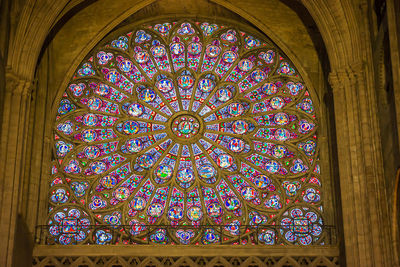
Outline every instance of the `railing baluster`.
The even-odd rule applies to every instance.
[[[223,232],[222,225],[220,225],[219,229],[220,227],[220,244],[222,244],[223,238]]]
[[[256,226],[256,245],[260,244],[259,243],[259,228],[260,227]]]
[[[147,229],[148,229],[147,236],[147,244],[151,243],[150,242],[150,226],[148,226]]]

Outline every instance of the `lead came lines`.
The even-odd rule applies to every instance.
[[[311,94],[287,57],[266,38],[256,33],[248,34],[237,27],[186,20],[177,22],[157,23],[136,27],[129,33],[116,36],[97,48],[78,69],[61,101],[55,127],[55,157],[57,161],[52,169],[49,224],[54,226],[51,235],[57,243],[66,244],[74,242],[83,243],[93,235],[97,244],[107,244],[110,233],[97,234],[82,230],[78,236],[71,234],[61,234],[63,225],[56,215],[69,217],[72,229],[82,213],[88,225],[107,223],[111,225],[132,224],[154,224],[155,230],[149,242],[162,243],[172,242],[186,244],[196,240],[206,245],[219,241],[216,236],[176,229],[172,236],[156,226],[164,224],[177,225],[221,224],[228,243],[239,235],[244,236],[249,243],[256,238],[268,238],[268,244],[275,244],[273,236],[282,236],[283,244],[308,244],[322,242],[322,236],[318,229],[323,225],[317,130],[318,126]],[[261,237],[255,237],[256,232],[240,233],[239,226],[249,224],[286,224],[284,230],[263,232]],[[188,194],[197,188],[198,200],[189,211],[187,204]],[[146,234],[145,227],[137,227],[131,233],[137,242]],[[126,208],[133,199],[145,207],[137,210]],[[90,83],[102,84],[101,95],[96,95]],[[111,183],[106,187],[100,182],[105,176]],[[77,117],[86,115],[87,124],[83,124]],[[91,146],[92,154],[84,154],[87,145]],[[90,166],[97,166],[95,175],[91,174]],[[105,116],[116,117],[104,123]],[[116,141],[115,146],[101,145]]]

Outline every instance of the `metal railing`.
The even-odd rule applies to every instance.
[[[142,224],[132,225],[40,225],[36,227],[35,240],[36,244],[49,245],[55,245],[59,244],[70,245],[84,244],[86,245],[95,244],[105,245],[109,244],[114,245],[148,245],[152,244],[189,245],[206,245],[210,244],[231,245],[337,245],[337,235],[335,226],[326,225],[320,226],[317,232],[312,225],[293,226],[283,225],[210,225],[146,225]]]

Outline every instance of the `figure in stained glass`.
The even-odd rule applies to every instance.
[[[234,245],[237,236],[244,234],[243,226],[250,225],[248,236],[266,245],[283,244],[309,245],[319,243],[323,232],[323,198],[320,175],[318,143],[318,123],[313,95],[288,57],[266,37],[256,32],[248,33],[233,25],[203,21],[182,20],[148,24],[133,27],[130,32],[109,38],[97,47],[77,69],[59,103],[54,134],[55,163],[50,181],[48,222],[53,240],[59,244],[85,243],[92,239],[97,244],[109,244],[113,239],[113,232],[106,229],[89,231],[89,226],[105,224],[115,227],[125,225],[130,229],[123,232],[137,243],[144,242],[186,244],[197,242],[205,245],[222,241]],[[209,225],[202,231],[178,227]],[[176,226],[171,235],[162,225]],[[284,225],[278,231],[270,225]],[[213,225],[221,226],[217,232]],[[145,231],[151,225],[152,232]]]

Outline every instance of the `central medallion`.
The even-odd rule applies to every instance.
[[[193,137],[197,135],[200,129],[200,124],[198,119],[194,116],[187,114],[188,115],[183,115],[179,116],[174,119],[173,119],[171,127],[172,127],[172,131],[177,137],[188,139]]]

